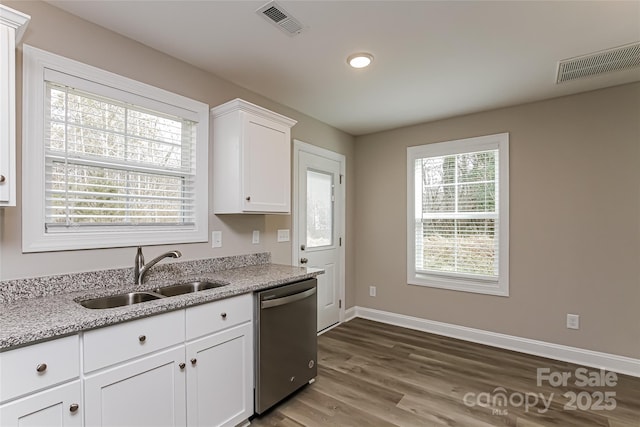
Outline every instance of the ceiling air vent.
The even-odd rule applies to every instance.
[[[624,70],[640,66],[640,42],[636,42],[630,44],[568,59],[560,61],[558,64],[557,83],[598,75],[610,72]]]
[[[289,35],[294,36],[301,33],[304,28],[300,22],[288,13],[278,4],[274,1],[272,1],[259,8],[256,12],[270,23],[276,26]]]

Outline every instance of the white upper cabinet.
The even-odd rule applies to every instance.
[[[16,124],[15,103],[15,48],[23,33],[30,19],[28,15],[2,5],[0,5],[0,206],[16,206],[16,163],[15,128]]]
[[[296,121],[240,99],[236,99],[211,109],[213,121],[213,194],[215,214],[248,213],[273,213],[286,214],[290,213],[291,178],[291,141],[290,130]]]

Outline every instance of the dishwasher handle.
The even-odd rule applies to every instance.
[[[294,294],[279,298],[269,300],[261,301],[261,309],[266,309],[275,307],[287,304],[304,299],[316,293],[316,287],[307,290],[299,293]]]

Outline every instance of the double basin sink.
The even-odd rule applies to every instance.
[[[227,285],[227,283],[204,281],[193,281],[191,282],[181,283],[156,289],[153,291],[142,291],[125,293],[111,296],[101,297],[78,302],[83,306],[90,309],[105,309],[126,306],[159,299],[167,297],[182,295],[199,291],[221,287]]]

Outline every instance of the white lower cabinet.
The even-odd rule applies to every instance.
[[[85,377],[85,416],[86,426],[139,427],[184,426],[186,418],[184,355],[184,346],[179,347],[123,364],[99,373]]]
[[[247,420],[253,413],[253,298],[251,293],[85,332],[81,342],[77,334],[0,353],[0,427],[6,427],[179,427],[235,426]]]
[[[81,405],[82,398],[80,381],[76,380],[70,383],[33,394],[4,405],[0,406],[0,427],[79,427],[83,425],[83,415],[84,411]]]
[[[87,427],[131,427],[182,426],[197,427],[236,426],[253,414],[253,299],[251,293],[230,298],[86,332],[83,343],[85,365],[84,370],[85,422]]]
[[[249,322],[189,343],[186,346],[187,362],[187,425],[192,426],[234,426],[247,419],[253,412],[253,325]]]

